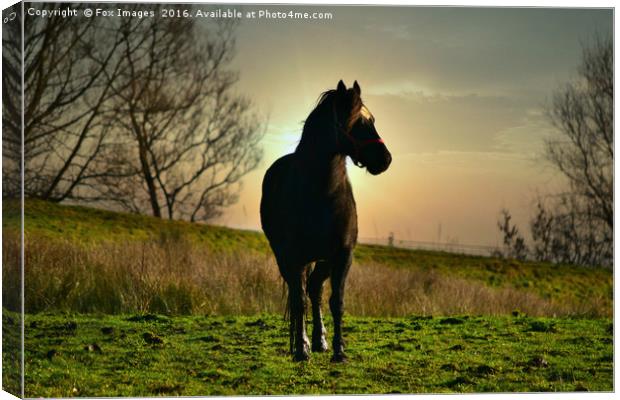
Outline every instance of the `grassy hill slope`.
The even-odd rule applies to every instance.
[[[29,200],[26,205],[26,283],[26,396],[113,396],[404,393],[613,390],[612,275],[610,271],[376,246],[359,245],[347,284],[345,331],[349,361],[346,365],[330,363],[330,353],[314,354],[308,363],[289,363],[287,325],[281,315],[285,303],[280,276],[264,236],[259,233],[85,208]],[[17,310],[19,280],[19,205],[4,201],[3,218],[3,306]],[[3,307],[3,348],[17,348],[20,316]],[[5,389],[16,392],[20,386],[18,354],[3,352]],[[329,312],[325,312],[328,332],[334,332]]]
[[[130,269],[137,264],[145,265],[145,246],[149,246],[148,257],[156,253],[158,258],[152,263],[168,268],[175,261],[160,261],[170,256],[171,251],[181,252],[179,257],[202,251],[185,264],[202,266],[205,258],[211,260],[210,264],[230,265],[266,263],[274,267],[268,243],[262,233],[203,224],[194,224],[182,221],[168,221],[140,215],[114,212],[79,206],[68,206],[30,199],[25,205],[25,229],[30,257],[34,266],[39,261],[44,281],[48,264],[57,262],[62,265],[62,257],[69,255],[76,259],[88,258],[78,270],[119,262],[109,259],[109,253],[121,252],[130,249],[130,254],[116,257],[124,261],[140,250],[144,256],[132,263]],[[387,274],[399,282],[405,280],[421,280],[422,291],[430,290],[428,286],[442,287],[448,291],[453,286],[442,284],[447,279],[456,279],[460,288],[464,282],[471,282],[472,287],[512,290],[509,294],[533,294],[546,301],[578,304],[573,313],[582,314],[611,315],[613,291],[613,278],[610,270],[532,262],[521,262],[488,257],[472,256],[422,250],[412,250],[372,245],[358,245],[355,254],[355,262],[360,279],[368,279],[380,267],[384,281]],[[19,227],[19,204],[5,200],[3,204],[3,225],[5,254],[9,256],[17,244],[16,240]],[[67,290],[71,282],[60,282],[54,290]],[[92,255],[98,251],[104,253],[95,260]],[[121,284],[119,279],[105,284]],[[42,260],[41,254],[49,255],[48,259]],[[270,280],[277,279],[271,271]],[[148,280],[142,276],[138,283]],[[448,292],[443,296],[456,296]],[[5,264],[11,263],[5,256]],[[125,284],[137,284],[135,280]]]

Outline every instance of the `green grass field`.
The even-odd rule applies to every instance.
[[[613,276],[611,270],[362,245],[356,249],[353,268],[347,282],[345,332],[349,362],[343,366],[329,363],[330,354],[314,354],[308,363],[293,363],[288,354],[288,327],[282,316],[284,305],[282,283],[264,236],[260,233],[177,221],[162,221],[149,217],[34,201],[26,202],[26,397],[353,393],[402,393],[613,390]],[[5,201],[3,212],[3,305],[15,310],[18,286],[18,204]],[[4,349],[14,346],[19,317],[5,308],[3,315]],[[17,379],[12,352],[3,352],[5,390],[15,390]],[[331,332],[329,316],[327,322],[328,336]]]
[[[261,315],[248,317],[230,316],[200,316],[170,317],[154,315],[122,315],[112,316],[43,314],[27,316],[26,397],[112,396],[368,393],[414,393],[516,391],[612,391],[613,367],[612,325],[609,320],[513,317],[438,317],[378,318],[348,317],[345,331],[348,342],[349,363],[343,365],[330,363],[328,353],[314,354],[307,364],[289,361],[287,329],[281,316]]]

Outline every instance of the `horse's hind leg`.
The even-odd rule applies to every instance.
[[[323,324],[321,308],[323,285],[324,281],[329,277],[330,271],[330,265],[323,261],[316,262],[316,264],[314,269],[309,278],[308,285],[308,292],[312,305],[313,320],[312,343],[312,352],[324,352],[328,350],[328,346],[326,338],[326,332]]]
[[[343,252],[336,257],[333,264],[333,268],[331,272],[331,279],[332,293],[329,301],[334,323],[333,350],[333,356],[332,361],[338,362],[342,362],[346,360],[344,349],[344,343],[342,337],[342,318],[344,311],[344,293],[346,277],[351,264],[352,258],[351,250],[343,250]]]
[[[292,271],[288,278],[289,292],[290,322],[291,326],[293,360],[297,361],[309,360],[309,342],[305,328],[305,289],[303,286],[303,280],[304,268],[300,268]]]

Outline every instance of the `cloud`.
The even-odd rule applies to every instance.
[[[462,8],[414,7],[333,7],[335,21],[283,21],[277,24],[243,23],[238,32],[238,55],[233,66],[240,71],[242,92],[270,111],[270,125],[264,140],[265,157],[260,169],[247,178],[241,203],[257,208],[262,175],[271,162],[294,149],[301,133],[302,121],[312,109],[320,92],[333,87],[341,77],[349,84],[356,78],[361,84],[364,100],[377,120],[376,126],[395,158],[390,170],[379,177],[371,177],[363,170],[349,168],[360,207],[360,218],[371,219],[368,210],[386,209],[386,193],[398,193],[405,188],[407,193],[394,197],[385,214],[385,229],[403,229],[415,221],[420,231],[427,228],[431,235],[438,219],[464,221],[454,234],[476,241],[497,236],[493,211],[503,203],[518,213],[514,198],[529,197],[524,188],[549,185],[540,170],[542,163],[536,158],[550,129],[542,112],[545,98],[574,72],[581,53],[580,43],[595,31],[613,30],[613,10]],[[242,210],[238,210],[239,220],[244,222]],[[417,213],[408,220],[404,216]]]
[[[534,107],[529,99],[471,94],[462,95],[441,93],[428,94],[423,92],[412,93],[405,90],[398,94],[369,95],[366,102],[377,119],[376,124],[388,146],[392,146],[404,153],[434,153],[440,151],[459,151],[472,152],[505,151],[509,150],[498,141],[501,133],[522,125],[528,110]]]
[[[411,25],[407,24],[370,24],[365,27],[365,29],[375,33],[383,34],[393,39],[402,40],[409,40],[413,39],[413,35],[411,31],[410,32]]]
[[[445,94],[442,94],[428,87],[418,83],[415,83],[409,80],[405,80],[401,81],[391,81],[372,84],[364,88],[364,96],[370,95],[371,96],[399,96],[412,98],[416,98],[416,97],[429,99],[434,97],[445,96]]]

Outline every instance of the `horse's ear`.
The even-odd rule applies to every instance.
[[[356,79],[353,85],[353,88],[354,90],[357,94],[359,97],[361,94],[361,89],[357,81]]]
[[[339,93],[343,93],[347,91],[346,86],[342,80],[338,81],[337,90]]]

